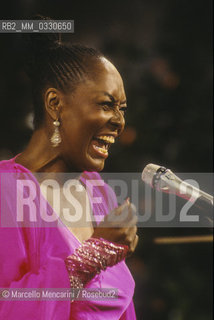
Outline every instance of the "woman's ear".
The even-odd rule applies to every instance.
[[[61,96],[59,90],[58,90],[54,88],[48,88],[45,93],[44,102],[45,100],[45,107],[46,111],[50,116],[53,120],[59,119],[61,108]]]

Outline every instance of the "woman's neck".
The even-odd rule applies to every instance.
[[[46,132],[44,128],[42,128],[35,131],[34,132],[29,143],[26,148],[21,154],[16,157],[16,162],[22,165],[28,169],[32,172],[67,172],[66,164],[60,156],[60,150],[57,146],[56,148],[52,147],[51,143]]]

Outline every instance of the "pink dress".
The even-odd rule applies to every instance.
[[[35,197],[34,204],[37,213],[35,221],[27,221],[29,215],[26,209],[24,222],[17,222],[15,217],[17,200],[16,179],[18,175],[23,179],[35,179],[29,170],[16,163],[15,158],[10,160],[0,162],[0,210],[1,214],[0,237],[0,288],[70,288],[68,275],[64,261],[67,256],[73,253],[81,244],[77,238],[72,234],[65,225],[54,222],[44,222],[39,213],[41,209],[41,201],[39,207],[39,197]],[[87,285],[88,288],[118,288],[118,299],[112,300],[95,300],[91,299],[71,302],[67,300],[61,301],[57,300],[39,301],[0,301],[0,319],[15,320],[67,320],[71,319],[76,320],[136,320],[134,307],[132,299],[134,291],[134,281],[126,264],[123,261],[112,267],[109,267],[98,275],[91,281]],[[114,193],[106,183],[103,187],[99,187],[94,188],[94,196],[103,198],[102,203],[93,205],[93,212],[95,216],[104,215],[117,206],[116,198]],[[85,172],[82,176],[82,182],[85,183],[87,179],[101,179],[98,173],[93,172]],[[48,214],[53,213],[53,209],[43,197],[43,205]],[[109,195],[111,193],[111,203],[107,205],[106,199]],[[36,182],[38,190],[40,188],[38,183]]]

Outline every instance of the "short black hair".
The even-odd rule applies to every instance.
[[[26,47],[26,72],[30,78],[32,83],[32,90],[34,110],[34,125],[35,129],[40,126],[44,118],[43,95],[44,88],[45,89],[52,86],[63,91],[68,89],[73,90],[77,85],[89,76],[91,63],[104,56],[101,52],[91,47],[80,44],[63,43],[61,40],[61,35],[56,33],[42,33],[38,34],[24,34],[24,40]],[[36,19],[51,20],[49,18],[38,15],[37,14]]]

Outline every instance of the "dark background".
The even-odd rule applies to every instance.
[[[63,36],[64,40],[83,43],[97,47],[116,64],[124,80],[128,101],[127,126],[118,144],[114,146],[111,157],[107,160],[105,171],[125,171],[136,172],[142,170],[146,164],[150,162],[164,165],[177,172],[212,172],[212,166],[212,4],[211,0],[180,1],[174,0],[90,1],[48,1],[22,0],[1,4],[0,19],[28,19],[32,14],[39,13],[57,19],[75,19],[75,33]],[[137,252],[128,262],[136,282],[135,303],[138,320],[212,320],[212,306],[213,302],[212,283],[212,243],[203,243],[159,246],[153,244],[152,239],[160,232],[155,229],[139,229],[140,240]],[[23,51],[18,34],[0,34],[0,74],[1,122],[0,159],[9,158],[22,150],[26,144],[32,132],[30,126],[32,107],[29,81],[23,72]],[[185,234],[209,234],[210,230],[185,230]],[[177,234],[179,230],[161,230],[164,235]]]

